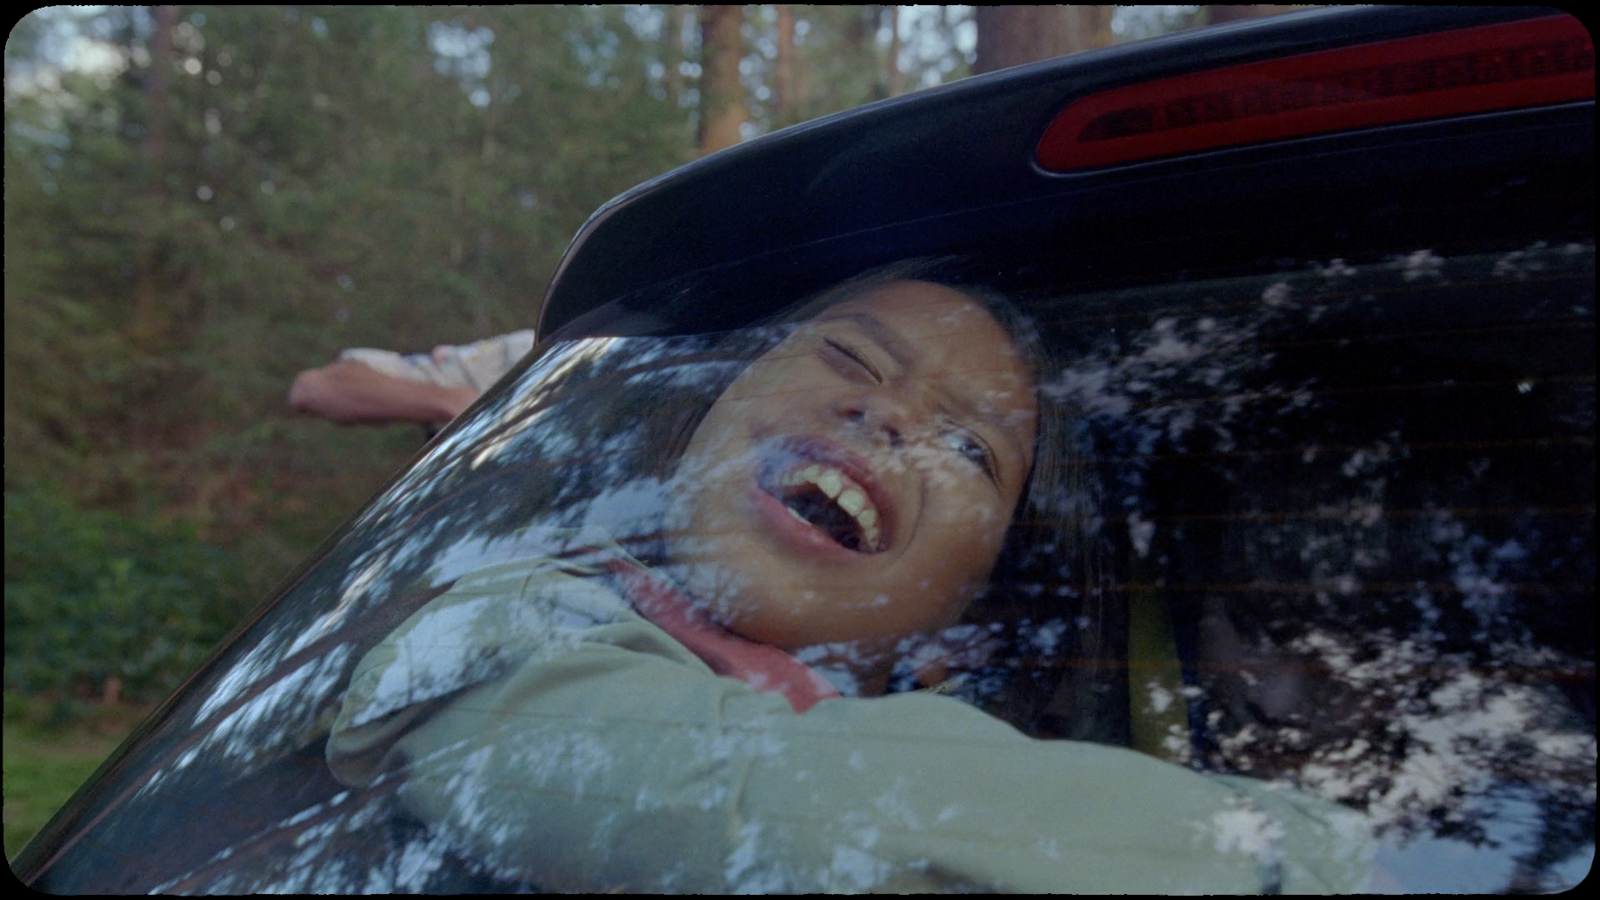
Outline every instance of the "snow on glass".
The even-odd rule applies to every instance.
[[[1460,302],[1443,324],[1523,328],[1542,313],[1552,328],[1592,328],[1592,247],[1535,245],[1498,255],[1448,260],[1424,248],[1363,269],[1341,260],[1310,265],[1306,274],[1068,299],[1056,311],[1063,318],[1116,310],[1118,327],[1088,338],[1047,389],[1079,411],[1106,465],[1105,513],[1124,522],[1130,554],[1157,562],[1156,584],[1193,580],[1200,620],[1199,670],[1181,694],[1213,732],[1199,745],[1170,733],[1163,748],[1170,757],[1283,781],[1358,808],[1396,845],[1446,838],[1504,855],[1493,876],[1472,889],[1563,885],[1541,879],[1538,858],[1591,855],[1595,757],[1592,727],[1555,685],[1563,678],[1592,679],[1593,658],[1551,646],[1522,622],[1524,589],[1537,586],[1553,552],[1592,556],[1592,508],[1555,527],[1532,509],[1496,523],[1479,494],[1530,507],[1527,501],[1501,499],[1512,462],[1490,450],[1470,457],[1436,487],[1417,480],[1440,471],[1434,421],[1466,407],[1401,406],[1384,395],[1446,393],[1456,381],[1445,377],[1352,386],[1295,359],[1305,345],[1334,353],[1365,342],[1380,353],[1341,356],[1375,371],[1385,361],[1383,343],[1402,348],[1430,303]],[[1209,518],[1240,523],[1216,548],[1245,559],[1230,585],[1221,565],[1201,576],[1183,557]],[[1593,392],[1579,389],[1572,404],[1551,411],[1552,424],[1593,434]],[[1133,704],[1161,713],[1175,701],[1173,684],[1146,678]],[[1205,509],[1161,493],[1169,486],[1183,492],[1234,491],[1232,505]],[[1196,461],[1180,480],[1161,485],[1161,464],[1184,455]],[[1495,288],[1542,278],[1556,286],[1513,296]],[[1541,834],[1575,824],[1577,840],[1540,846]],[[1489,798],[1514,796],[1523,814],[1508,820]],[[1507,384],[1525,396],[1541,380],[1512,371]],[[1476,308],[1439,289],[1455,285],[1475,291]],[[1489,448],[1508,435],[1494,430],[1473,436]]]
[[[1087,494],[1054,498],[1056,503],[1095,503],[1097,535],[1118,578],[1169,600],[1175,630],[1189,643],[1182,681],[1134,677],[1129,706],[1156,715],[1187,715],[1193,727],[1165,724],[1153,752],[1192,766],[1246,775],[1308,790],[1363,814],[1395,852],[1412,888],[1460,884],[1457,875],[1405,862],[1404,849],[1448,845],[1489,859],[1471,890],[1554,889],[1593,848],[1596,741],[1577,699],[1593,678],[1593,649],[1558,640],[1561,604],[1583,599],[1561,586],[1593,575],[1593,513],[1516,493],[1552,464],[1530,456],[1489,413],[1511,415],[1558,446],[1593,433],[1593,382],[1524,366],[1469,335],[1592,323],[1593,247],[1538,245],[1460,259],[1421,249],[1372,263],[1320,260],[1295,272],[1061,297],[1040,317],[1067,330],[1061,368],[1041,379],[1041,390],[1068,409],[1095,476]],[[354,662],[346,645],[285,673],[280,663],[417,586],[440,588],[507,561],[552,553],[536,525],[595,528],[634,550],[659,537],[668,480],[640,462],[663,437],[628,409],[671,392],[713,398],[738,370],[696,338],[605,338],[551,347],[506,391],[438,444],[354,522],[337,579],[308,578],[301,622],[263,623],[264,639],[226,668],[193,719],[211,731],[194,749],[240,760],[277,745],[268,730],[302,733],[335,702]],[[495,785],[467,758],[451,782],[451,809],[438,829],[387,843],[381,859],[348,852],[349,840],[388,807],[339,798],[305,812],[294,860],[265,883],[284,891],[412,890],[426,885],[464,841],[482,849],[489,871],[518,830],[496,819]],[[729,891],[783,890],[806,884],[870,891],[897,873],[874,853],[883,827],[917,829],[910,783],[890,778],[871,801],[874,814],[843,823],[826,871],[796,872],[771,848],[784,829],[755,819],[741,824],[721,875]],[[556,629],[473,620],[503,613],[466,601],[421,618],[402,639],[406,664],[383,671],[361,722],[480,681],[510,662],[460,645],[462,633]],[[606,743],[569,722],[526,728],[516,753],[529,784],[580,792],[605,784],[614,760]],[[1243,803],[1193,825],[1222,851],[1278,863],[1278,823]],[[984,627],[966,624],[898,647],[908,673],[936,650],[976,669],[1003,644]],[[693,734],[696,760],[781,756],[788,749],[777,733],[754,728]],[[1087,621],[1062,617],[1026,623],[1024,646],[1056,665]],[[653,811],[668,801],[666,785],[641,787],[617,815]],[[955,693],[982,705],[999,680],[971,677]],[[684,872],[662,871],[657,887],[695,883]],[[711,788],[694,801],[711,807],[727,799]],[[1075,597],[1074,581],[1036,589]],[[1462,360],[1489,366],[1456,378]],[[854,693],[847,673],[831,675],[844,693]]]

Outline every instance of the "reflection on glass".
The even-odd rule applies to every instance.
[[[1062,313],[1106,325],[1082,341],[1059,388],[1086,413],[1103,451],[1108,493],[1119,498],[1128,531],[1130,594],[1153,593],[1169,612],[1183,675],[1166,681],[1130,672],[1135,710],[1188,700],[1178,739],[1152,750],[1213,770],[1246,773],[1303,788],[1363,811],[1385,842],[1384,859],[1402,886],[1425,890],[1557,890],[1588,870],[1594,843],[1593,505],[1593,372],[1593,246],[1540,246],[1449,260],[1423,249],[1360,268],[1335,259],[1304,274],[1075,299]]]
[[[749,330],[683,337],[579,339],[548,348],[392,486],[180,707],[106,803],[116,811],[92,840],[112,849],[153,828],[187,830],[182,846],[122,876],[127,890],[982,890],[1197,891],[1561,888],[1592,858],[1594,790],[1592,429],[1592,247],[1541,247],[1448,260],[1422,250],[1374,264],[1320,263],[1300,273],[1083,294],[1026,284],[1012,299],[923,263],[892,266],[832,288]]]

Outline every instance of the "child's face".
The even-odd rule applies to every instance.
[[[682,461],[670,553],[692,591],[726,627],[752,640],[789,649],[834,642],[857,642],[865,652],[901,636],[934,631],[954,622],[987,580],[1032,466],[1036,412],[1033,377],[1006,332],[984,309],[953,289],[924,282],[894,281],[827,309],[748,367],[716,402],[695,434]]]

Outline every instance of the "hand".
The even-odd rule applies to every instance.
[[[388,376],[358,362],[342,360],[322,367],[303,371],[297,375],[288,395],[289,406],[296,412],[321,417],[342,424],[382,424],[394,422],[416,422],[437,428],[446,424],[475,400],[479,393],[469,388],[450,388]]]

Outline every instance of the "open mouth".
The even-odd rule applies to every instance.
[[[868,490],[843,470],[830,463],[801,459],[763,479],[761,488],[782,503],[791,516],[823,533],[841,546],[859,553],[875,553],[885,550],[879,511]]]

